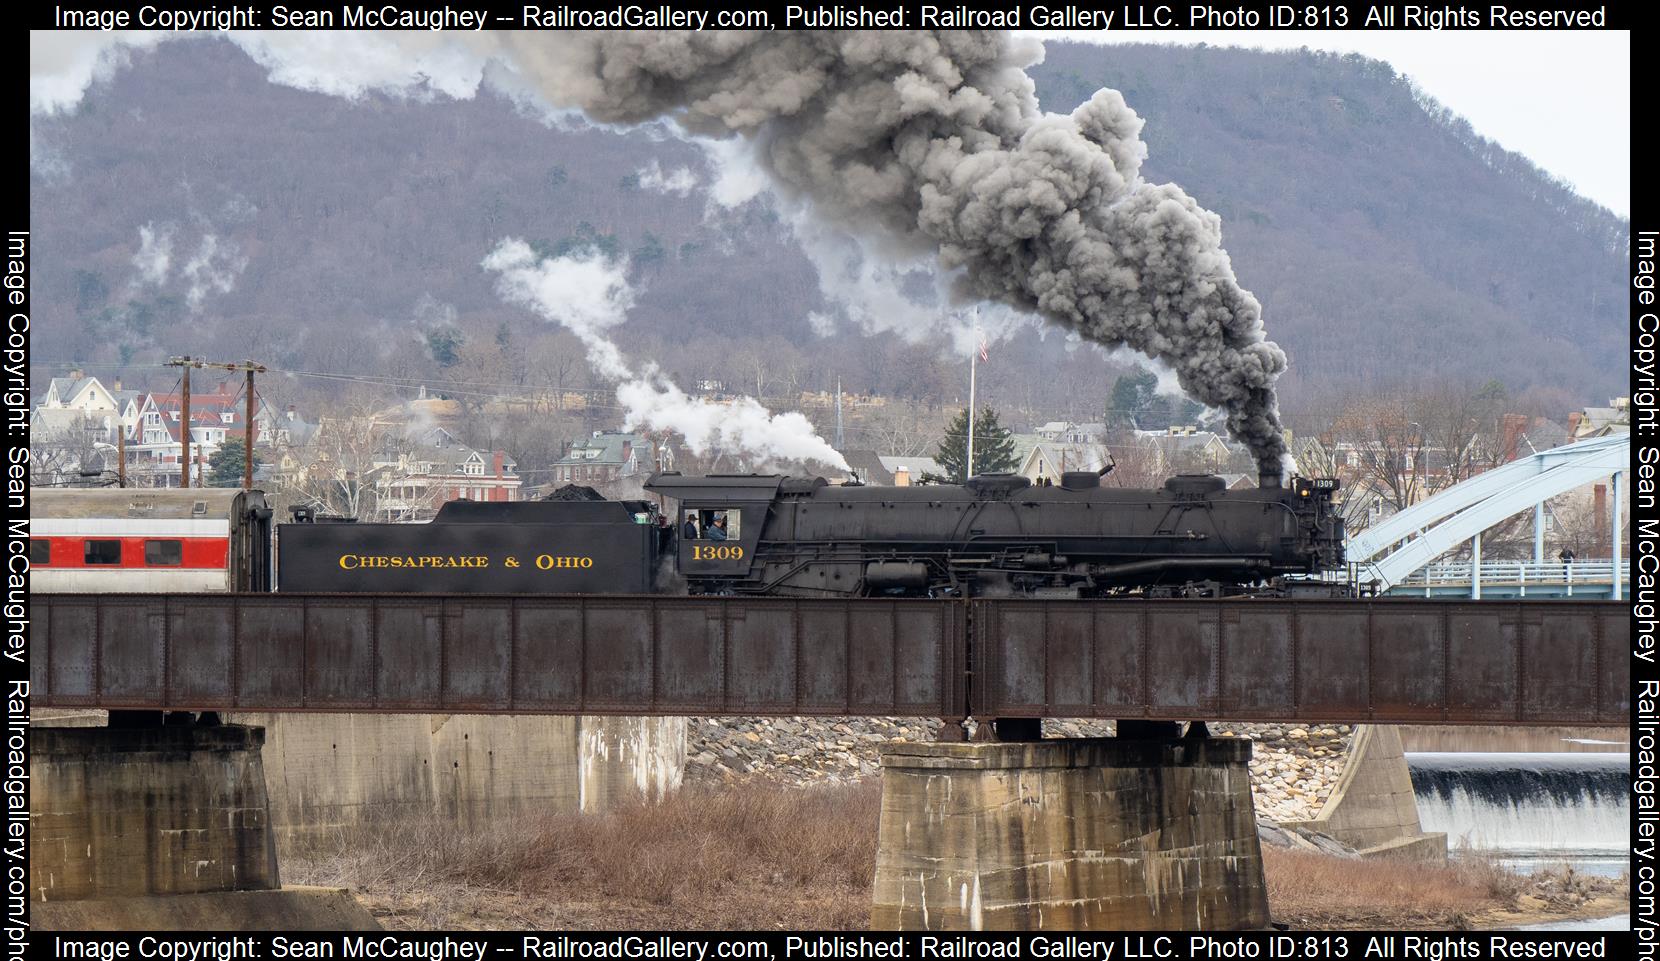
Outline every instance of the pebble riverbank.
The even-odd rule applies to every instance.
[[[879,773],[878,747],[885,742],[934,740],[940,727],[939,720],[910,718],[793,717],[789,718],[695,717],[688,719],[685,783],[694,786],[756,780],[795,785],[854,782]],[[1215,723],[1208,726],[1214,735],[1250,737],[1255,743],[1250,767],[1258,817],[1274,821],[1303,820],[1316,816],[1342,772],[1353,728],[1348,725],[1303,726],[1280,724]],[[1106,737],[1114,731],[1111,721],[1052,719],[1043,722],[1046,737]]]

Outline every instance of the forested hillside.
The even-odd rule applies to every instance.
[[[164,44],[90,91],[75,114],[37,120],[31,211],[37,261],[36,363],[146,364],[176,353],[257,359],[277,368],[430,378],[433,383],[588,386],[570,338],[500,299],[480,261],[502,237],[519,236],[548,252],[588,247],[629,254],[640,302],[618,340],[687,384],[704,378],[774,397],[831,387],[951,403],[964,391],[963,365],[935,343],[907,344],[892,336],[816,335],[808,315],[825,308],[814,270],[764,197],[711,215],[704,191],[712,173],[700,150],[653,133],[554,129],[489,91],[473,100],[339,99],[279,86],[228,42]],[[1102,85],[1118,87],[1147,121],[1148,177],[1175,181],[1224,218],[1224,239],[1243,282],[1263,301],[1268,328],[1293,359],[1283,390],[1289,412],[1332,406],[1356,392],[1435,379],[1498,380],[1538,401],[1579,404],[1618,391],[1626,332],[1623,286],[1628,224],[1566,191],[1522,159],[1478,140],[1459,119],[1427,107],[1384,65],[1356,58],[1198,48],[1054,44],[1035,74],[1045,108],[1064,112]],[[1100,412],[1115,372],[1099,355],[1032,332],[998,347],[980,382],[991,403],[1084,416]]]

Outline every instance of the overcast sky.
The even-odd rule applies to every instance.
[[[1148,31],[1030,31],[1038,37],[1082,40],[1093,43],[1198,43],[1278,49],[1303,47],[1340,52],[1355,52],[1388,62],[1436,99],[1468,119],[1476,131],[1573,184],[1581,194],[1629,217],[1630,171],[1630,33],[1626,31]],[[77,100],[93,74],[97,51],[114,40],[129,44],[150,44],[168,35],[160,33],[96,34],[33,32],[31,36],[31,106]],[[444,60],[415,64],[427,75],[443,74]],[[346,58],[357,70],[373,72],[375,63]],[[477,70],[468,68],[463,87],[477,86]],[[438,38],[405,37],[404,43],[443,43]],[[257,46],[260,34],[241,34]]]
[[[1624,216],[1629,216],[1630,174],[1630,34],[1626,31],[1448,31],[1151,31],[1143,32],[1033,31],[1034,35],[1109,44],[1139,42],[1225,45],[1275,49],[1302,48],[1358,53],[1386,61],[1446,106],[1467,118],[1478,133],[1527,157],[1542,168],[1570,182],[1583,195]]]

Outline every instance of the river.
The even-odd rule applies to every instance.
[[[1558,729],[1539,731],[1497,728],[1419,728],[1403,734],[1423,831],[1447,833],[1450,852],[1485,854],[1522,873],[1564,865],[1584,873],[1617,877],[1628,870],[1630,843],[1630,758],[1625,732],[1602,729]],[[1629,915],[1537,926],[1536,930],[1629,930]]]

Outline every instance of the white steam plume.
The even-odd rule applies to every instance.
[[[649,363],[639,373],[631,369],[608,332],[624,321],[635,298],[621,266],[597,254],[539,259],[525,241],[511,239],[502,241],[483,261],[484,268],[499,273],[498,289],[505,299],[530,309],[570,331],[584,344],[591,366],[600,374],[619,383],[615,394],[625,410],[624,427],[677,432],[695,455],[717,450],[741,451],[767,462],[812,461],[846,469],[846,460],[815,432],[810,422],[799,412],[772,414],[753,398],[743,397],[730,404],[717,404],[685,394]]]
[[[138,274],[132,285],[137,286],[146,284],[160,286],[165,282],[171,269],[173,225],[165,224],[158,228],[152,223],[139,227],[140,247],[131,260]]]
[[[698,178],[690,168],[684,166],[665,172],[658,161],[654,159],[637,172],[638,181],[641,188],[661,193],[683,196],[689,195],[698,185]]]
[[[187,282],[186,301],[192,311],[197,311],[210,293],[229,293],[248,262],[234,242],[222,241],[212,233],[204,235],[196,252],[180,269],[180,277]]]

